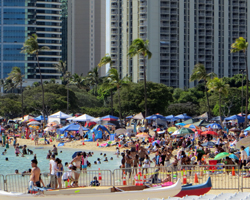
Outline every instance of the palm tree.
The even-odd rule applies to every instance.
[[[190,81],[195,81],[195,80],[199,81],[203,80],[205,83],[205,91],[207,104],[208,110],[208,118],[210,118],[210,113],[211,115],[209,101],[207,90],[207,82],[212,78],[217,76],[214,72],[208,73],[207,73],[204,65],[199,63],[197,64],[196,64],[194,68],[190,77]]]
[[[117,89],[118,95],[119,111],[120,124],[121,124],[122,114],[121,109],[120,92],[120,88],[123,87],[128,87],[128,82],[130,81],[128,77],[123,77],[125,78],[121,79],[119,77],[118,71],[114,68],[110,68],[108,74],[107,80],[109,85],[110,85],[110,88],[114,88],[115,86]]]
[[[107,54],[103,57],[102,57],[98,65],[100,67],[101,67],[107,64],[110,64],[110,67],[112,67],[112,60],[110,56],[108,55],[110,54]]]
[[[113,90],[117,89],[116,88],[116,86],[110,84],[108,77],[106,77],[103,82],[102,85],[103,91],[110,91],[110,103],[111,111],[111,115],[114,115],[113,104]]]
[[[70,81],[70,84],[75,85],[80,89],[85,89],[87,90],[89,88],[86,83],[86,79],[83,77],[75,73],[75,74],[72,75],[69,81]]]
[[[147,88],[146,81],[147,76],[146,75],[146,60],[148,57],[148,61],[152,56],[152,54],[149,50],[149,41],[147,40],[145,41],[139,38],[134,40],[133,41],[131,45],[130,44],[128,56],[131,58],[137,55],[141,55],[145,58],[143,59],[144,65],[144,90],[145,108],[145,117],[147,117]]]
[[[67,71],[67,65],[66,60],[64,63],[61,59],[59,62],[59,63],[54,65],[58,71],[62,73],[61,80],[62,80],[62,84],[64,84],[67,90],[67,114],[69,111],[69,91],[68,86],[70,83],[70,81],[71,73]]]
[[[232,49],[231,48],[231,53],[236,53],[242,51],[243,51],[245,60],[246,68],[245,66],[246,76],[246,80],[247,78],[246,85],[246,102],[245,117],[245,121],[244,125],[246,128],[248,119],[247,116],[248,118],[248,92],[249,82],[248,73],[247,58],[247,54],[248,42],[246,42],[246,40],[242,37],[238,37],[240,38],[236,39],[235,43],[234,43],[231,45]]]
[[[219,94],[219,110],[220,118],[220,122],[222,125],[221,110],[221,97],[222,95],[226,96],[228,94],[229,84],[227,84],[221,79],[217,77],[213,78],[215,79],[210,79],[208,82],[209,93],[213,91]]]
[[[97,95],[97,88],[100,81],[98,69],[98,67],[95,67],[93,70],[89,71],[89,72],[86,78],[89,84],[89,85],[93,86],[94,94]]]
[[[19,84],[21,92],[22,106],[22,117],[24,116],[23,105],[23,90],[22,86],[24,74],[23,76],[21,70],[19,67],[13,67],[11,72],[8,75],[7,79],[8,79],[12,80],[13,85],[14,83],[14,88],[18,87]]]
[[[110,54],[107,54],[103,57],[102,58],[99,63],[98,66],[101,67],[105,65],[110,64],[111,69],[112,67],[112,60],[110,56],[108,55]],[[111,86],[110,88],[110,85],[105,83],[105,82],[104,80],[103,87],[105,89],[111,90],[110,91],[111,103],[110,107],[111,105],[111,113],[113,116],[113,91],[114,87]]]
[[[30,55],[35,55],[36,57],[39,70],[41,84],[42,92],[42,98],[43,112],[44,122],[46,123],[45,113],[44,96],[44,90],[42,78],[40,67],[39,60],[39,53],[40,51],[49,50],[49,47],[44,46],[40,48],[37,40],[37,36],[36,34],[32,34],[25,42],[22,48],[23,50],[20,52]]]

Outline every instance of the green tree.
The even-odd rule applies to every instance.
[[[74,85],[78,87],[77,88],[81,89],[85,89],[87,92],[89,89],[89,87],[86,82],[87,82],[86,79],[87,78],[82,77],[82,76],[75,73],[75,74],[72,75],[70,79],[70,85]]]
[[[144,65],[144,87],[145,111],[145,117],[147,117],[147,84],[146,67],[146,59],[148,59],[149,60],[152,56],[152,54],[149,49],[149,41],[147,40],[145,41],[139,38],[134,40],[133,39],[131,46],[130,44],[128,56],[131,58],[137,55],[141,55],[145,58],[143,59]]]
[[[22,119],[24,116],[23,101],[23,89],[22,85],[23,83],[23,79],[24,75],[22,75],[21,69],[18,67],[13,67],[11,72],[8,75],[7,79],[8,79],[12,80],[13,85],[14,83],[14,88],[18,88],[16,87],[20,86],[21,95],[22,115]]]
[[[209,101],[207,90],[207,81],[208,81],[212,78],[216,76],[216,74],[212,72],[211,73],[207,73],[207,72],[204,65],[199,63],[197,64],[196,64],[190,77],[190,81],[195,81],[195,80],[199,81],[203,80],[205,83],[205,91],[207,104],[209,119],[210,117],[210,113],[211,115]]]
[[[90,72],[89,72],[86,78],[87,81],[90,86],[93,86],[93,91],[94,95],[98,96],[97,95],[97,91],[98,85],[100,82],[99,74],[98,69],[98,67],[93,68]]]
[[[36,34],[32,34],[25,42],[22,48],[23,50],[20,52],[30,55],[35,55],[37,60],[37,64],[39,69],[40,78],[42,91],[42,98],[43,112],[44,122],[46,123],[45,111],[44,102],[44,90],[42,76],[39,61],[39,53],[42,51],[49,50],[49,47],[44,46],[40,48],[37,40],[37,36]]]
[[[239,37],[231,46],[232,50],[231,48],[231,53],[236,53],[242,51],[244,54],[245,61],[246,67],[245,66],[246,76],[246,80],[247,78],[246,85],[246,102],[245,117],[245,121],[244,125],[246,128],[248,119],[247,117],[248,115],[248,96],[249,82],[248,73],[247,58],[247,54],[248,42],[246,42],[246,41],[243,37]]]
[[[69,91],[68,86],[70,83],[71,73],[67,71],[67,65],[66,60],[64,63],[61,59],[58,64],[55,64],[56,69],[63,74],[61,75],[62,85],[63,83],[66,87],[67,91],[67,113],[69,113]]]
[[[208,81],[208,84],[209,92],[215,92],[219,94],[219,109],[220,119],[221,117],[221,97],[222,95],[225,96],[228,94],[229,85],[227,84],[221,79],[217,77],[215,77],[215,78]],[[221,125],[222,123],[222,118],[220,121]]]
[[[128,83],[129,81],[128,77],[123,77],[125,78],[121,79],[119,77],[118,71],[114,68],[110,68],[108,74],[107,80],[109,85],[110,85],[111,89],[112,87],[116,87],[117,89],[118,96],[119,110],[119,114],[120,122],[121,124],[122,114],[121,107],[120,92],[120,88],[123,87],[128,87]]]
[[[110,54],[107,54],[103,57],[102,57],[98,65],[100,67],[104,66],[105,65],[110,64],[110,67],[112,67],[112,60],[110,56],[108,55]]]

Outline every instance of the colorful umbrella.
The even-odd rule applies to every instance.
[[[202,133],[202,130],[198,129],[199,130],[192,129],[195,133],[197,131],[199,135]]]
[[[170,132],[174,132],[178,129],[175,127],[171,127],[167,129],[169,133]]]
[[[221,159],[229,156],[229,153],[225,152],[223,152],[218,154],[217,154],[214,159],[215,160],[220,160]]]
[[[31,121],[33,122],[30,122],[26,125],[39,125],[42,124],[36,121]]]
[[[199,127],[192,124],[187,124],[189,125],[185,125],[184,128],[195,129],[199,129]]]
[[[135,136],[137,137],[141,137],[142,138],[149,137],[149,135],[148,134],[143,132],[144,133],[140,133]]]
[[[188,128],[181,128],[179,131],[179,135],[193,134],[196,133],[194,131]]]
[[[201,135],[205,135],[210,134],[211,135],[218,136],[217,132],[211,131],[205,131],[201,133]]]

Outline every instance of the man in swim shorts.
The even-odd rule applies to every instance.
[[[39,180],[40,174],[40,169],[41,168],[37,167],[37,162],[38,164],[37,160],[34,160],[34,158],[31,162],[32,169],[31,172],[29,186],[29,191],[31,191],[35,188],[33,187],[41,187],[40,182],[40,178]]]

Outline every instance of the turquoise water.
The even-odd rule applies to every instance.
[[[7,153],[5,155],[1,155],[5,148],[4,147],[0,147],[0,174],[6,175],[7,174],[11,174],[15,173],[15,169],[18,169],[20,173],[27,170],[32,167],[31,166],[31,162],[30,162],[33,158],[35,153],[36,154],[38,162],[38,166],[41,170],[41,172],[49,172],[49,162],[46,158],[48,151],[52,149],[47,147],[43,149],[36,149],[33,147],[27,147],[27,149],[31,149],[34,153],[33,155],[24,155],[26,156],[22,158],[20,154],[17,158],[16,156],[14,152],[16,152],[15,151],[12,145],[11,145],[9,149],[7,149]],[[100,151],[94,151],[93,150],[94,154],[93,156],[88,158],[88,160],[91,164],[91,167],[87,169],[90,170],[98,170],[99,167],[102,170],[113,170],[119,168],[121,161],[121,155],[118,159],[114,152],[105,152],[104,150],[100,149]],[[69,162],[72,160],[72,156],[74,152],[79,151],[84,151],[89,152],[88,150],[76,149],[70,149],[62,147],[58,147],[58,155],[57,157],[61,159],[63,164],[63,166],[65,162]],[[107,154],[108,162],[103,162],[104,158],[104,156],[99,154],[102,152]],[[94,161],[97,161],[97,157],[101,159],[101,164],[94,165]],[[7,158],[8,156],[9,161],[5,161],[6,156]],[[111,157],[113,157],[113,160],[110,160]],[[62,151],[62,153],[59,152]]]

